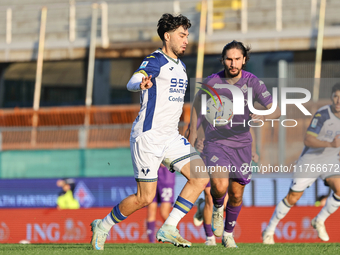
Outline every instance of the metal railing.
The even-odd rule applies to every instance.
[[[166,12],[181,13],[191,18],[194,24],[198,24],[201,5],[201,1],[197,0],[165,1],[109,1],[97,3],[87,2],[77,2],[72,0],[68,3],[52,4],[47,2],[46,7],[48,11],[47,22],[47,34],[64,34],[64,39],[59,39],[52,35],[51,40],[64,40],[67,36],[69,43],[73,43],[78,39],[88,39],[91,23],[92,8],[100,8],[99,23],[96,31],[100,33],[101,46],[106,49],[109,45],[109,41],[115,42],[124,41],[148,41],[157,40],[156,23],[162,13]],[[284,32],[284,30],[304,27],[309,30],[316,28],[319,0],[284,1],[280,0],[268,0],[266,4],[259,4],[257,0],[207,0],[207,29],[209,36],[215,31],[238,32],[242,35],[255,30]],[[36,36],[39,25],[39,16],[42,5],[13,5],[9,6],[0,6],[0,11],[5,17],[1,26],[5,32],[3,40],[9,45],[13,43],[23,43],[21,36],[26,35]],[[325,27],[337,27],[340,23],[340,18],[336,14],[340,9],[340,4],[336,1],[328,0],[326,10]],[[134,15],[134,10],[139,11],[142,6],[152,7],[154,8],[143,8],[143,12],[151,15]],[[198,37],[198,29],[194,29],[193,34],[196,41]],[[24,25],[26,29],[19,29]],[[34,38],[26,41],[35,41]],[[26,18],[26,23],[21,19]],[[14,39],[14,35],[19,36]],[[298,10],[299,14],[295,15]]]

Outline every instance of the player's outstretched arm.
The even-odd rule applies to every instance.
[[[323,148],[328,147],[339,148],[340,146],[340,135],[338,135],[334,138],[332,142],[322,141],[318,139],[314,136],[309,134],[306,134],[304,141],[305,146],[306,146],[314,148]]]
[[[145,74],[139,73],[135,73],[128,82],[127,87],[128,90],[134,92],[139,92],[137,91],[148,89],[152,87],[153,85],[152,80],[151,82],[152,75],[146,76],[143,75]]]

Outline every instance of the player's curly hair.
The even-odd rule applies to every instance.
[[[190,20],[186,17],[182,15],[174,16],[172,14],[166,13],[162,15],[162,16],[158,22],[157,28],[157,32],[162,41],[164,41],[164,33],[171,31],[175,31],[178,27],[183,26],[184,29],[186,30],[190,28],[191,26]]]
[[[332,93],[331,94],[335,93],[336,91],[340,91],[340,83],[337,83],[333,85],[332,89]]]
[[[221,62],[223,62],[226,52],[230,49],[237,49],[241,50],[243,56],[246,57],[245,62],[245,63],[242,67],[242,69],[244,69],[246,65],[250,58],[250,53],[251,47],[249,46],[243,46],[245,45],[241,42],[234,40],[225,45],[222,51],[221,60]]]

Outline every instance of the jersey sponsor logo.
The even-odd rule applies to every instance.
[[[332,138],[333,140],[333,131],[331,130],[327,130],[326,133],[325,137]]]
[[[152,56],[147,56],[147,58],[155,58],[155,56],[154,56],[150,55]]]
[[[215,163],[220,159],[215,155],[209,160],[212,161],[214,163]]]
[[[242,92],[245,93],[247,92],[248,88],[246,84],[244,84],[241,88]]]
[[[140,64],[140,68],[144,68],[148,65],[149,61],[143,61],[141,65]]]
[[[314,116],[317,117],[321,117],[321,115],[322,114],[318,113]]]
[[[184,97],[177,97],[169,96],[168,100],[170,101],[179,102],[184,102]]]
[[[169,89],[169,93],[180,93],[185,94],[186,90],[185,89],[181,89],[171,88]]]
[[[318,121],[318,119],[314,118],[312,121],[311,126],[312,128],[316,128]]]
[[[173,78],[171,78],[170,82],[170,84],[171,82],[170,87],[172,87],[187,88],[188,82],[188,80]]]
[[[265,98],[271,95],[270,94],[268,91],[266,91],[262,93],[262,96]]]

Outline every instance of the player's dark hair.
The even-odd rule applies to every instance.
[[[250,46],[243,46],[245,45],[241,42],[234,40],[233,41],[225,45],[222,51],[221,60],[221,62],[223,62],[226,52],[231,49],[239,49],[244,57],[245,57],[245,63],[246,64],[242,65],[242,69],[244,69],[246,65],[250,58]]]
[[[182,15],[174,16],[172,14],[166,13],[162,15],[162,16],[158,22],[157,28],[157,32],[162,41],[164,41],[164,33],[169,32],[175,31],[178,27],[183,26],[184,29],[186,30],[190,28],[191,26],[190,20],[186,17]]]
[[[340,91],[340,83],[335,83],[337,84],[333,85],[332,89],[332,93],[330,94],[332,94],[337,91]]]

